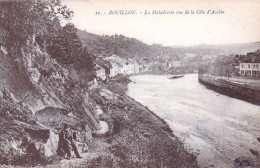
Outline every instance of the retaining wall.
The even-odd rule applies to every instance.
[[[220,79],[214,79],[214,78],[202,75],[199,75],[198,79],[200,83],[204,84],[204,85],[213,90],[225,95],[247,101],[254,104],[260,105],[260,91],[245,84],[241,84],[235,83]]]

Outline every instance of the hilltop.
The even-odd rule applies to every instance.
[[[189,55],[193,55],[202,56],[206,55],[213,56],[235,54],[246,54],[247,52],[251,52],[255,51],[260,48],[260,42],[256,42],[239,44],[228,44],[212,45],[208,45],[204,44],[186,47],[187,46],[163,46],[158,44],[150,45],[146,44],[139,40],[134,38],[129,38],[122,35],[118,35],[116,34],[112,36],[104,35],[98,35],[94,34],[78,29],[77,33],[80,38],[82,43],[84,47],[88,48],[89,52],[96,55],[110,56],[116,54],[122,57],[127,58],[151,58],[160,56],[162,58],[174,58],[172,59],[178,58],[182,59],[185,57],[189,57]]]
[[[248,43],[244,43],[232,44],[227,44],[209,45],[203,44],[194,46],[192,47],[193,49],[202,50],[208,49],[211,50],[216,50],[218,55],[222,55],[237,54],[248,54],[246,53],[255,51],[260,48],[260,42],[252,42]]]
[[[78,35],[80,38],[84,47],[87,47],[89,52],[93,54],[99,55],[110,56],[113,54],[121,55],[120,56],[125,58],[142,57],[151,57],[151,56],[156,54],[157,53],[153,53],[152,48],[148,45],[138,40],[133,38],[129,38],[121,35],[107,36],[103,36],[97,35],[83,31],[78,29]]]

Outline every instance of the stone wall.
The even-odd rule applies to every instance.
[[[206,86],[211,89],[223,94],[226,95],[243,100],[247,101],[254,104],[260,105],[260,91],[245,84],[239,84],[230,82],[225,80],[219,79],[214,79],[214,78],[202,75],[199,75],[198,79],[200,83],[204,84]]]

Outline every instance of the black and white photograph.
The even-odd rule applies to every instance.
[[[0,168],[172,168],[260,168],[260,9],[260,0],[166,0],[162,1],[156,0],[0,0]]]

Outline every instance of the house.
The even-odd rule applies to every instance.
[[[132,74],[135,73],[135,65],[133,61],[131,60],[129,60],[125,62],[124,67],[124,71],[125,69],[124,73],[128,75],[128,74]]]
[[[102,79],[100,80],[105,80],[106,78],[106,70],[102,67],[98,65],[96,65],[96,74],[97,78]]]
[[[116,55],[112,55],[112,56],[104,58],[103,61],[104,62],[108,64],[110,64],[106,67],[101,66],[107,71],[106,73],[108,77],[114,77],[118,75],[128,75],[136,73],[140,73],[142,70],[143,64],[142,66],[142,61],[135,59],[125,59],[120,57]]]
[[[174,60],[173,62],[172,60],[171,67],[172,67],[176,68],[181,67],[181,61],[179,60]]]
[[[109,77],[114,77],[118,75],[123,73],[123,65],[125,61],[124,59],[116,55],[112,55],[112,56],[104,58],[105,61],[110,63],[111,64],[110,69]]]
[[[142,72],[146,72],[150,70],[150,61],[146,58],[145,57],[142,61],[141,73]]]
[[[134,73],[140,73],[142,69],[142,65],[140,61],[135,61],[134,64]]]
[[[239,64],[240,69],[239,71],[241,76],[248,76],[260,78],[260,55],[254,55],[252,56],[248,59],[246,59],[240,62],[240,66]]]
[[[110,69],[110,73],[109,77],[115,77],[117,74],[118,68],[118,64],[113,62],[113,63],[110,64],[112,65]]]
[[[110,75],[111,70],[112,66],[110,63],[110,62],[105,61],[103,65],[102,63],[101,66],[105,71],[105,72],[106,79],[108,79],[108,78]]]
[[[112,66],[111,66],[110,70],[110,74],[109,77],[114,77],[123,73],[122,71],[123,67],[120,63],[116,62],[110,62]]]
[[[241,64],[240,62],[240,75],[245,76],[247,76],[260,77],[260,63],[246,63],[242,62]]]

